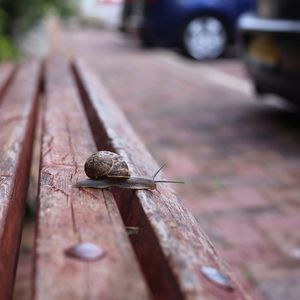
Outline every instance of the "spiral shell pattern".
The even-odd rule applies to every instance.
[[[107,177],[112,178],[129,178],[130,174],[129,169],[127,164],[121,156],[115,153],[108,151],[100,151],[91,155],[86,161],[84,167],[85,172],[88,177],[92,179],[99,180]]]

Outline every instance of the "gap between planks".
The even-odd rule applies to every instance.
[[[155,299],[187,299],[191,300],[200,299],[250,299],[238,281],[219,257],[212,244],[200,228],[196,220],[183,205],[181,200],[171,188],[162,185],[160,192],[156,191],[151,193],[146,191],[129,192],[118,189],[113,189],[125,226],[136,227],[140,229],[138,234],[130,237],[141,267],[146,277]],[[117,152],[125,158],[133,174],[138,175],[153,174],[158,167],[156,163],[138,138],[122,113],[97,77],[82,60],[76,60],[72,66],[89,122],[92,131],[99,150],[108,150]],[[227,291],[213,285],[205,279],[201,273],[201,267],[205,266],[213,267],[232,277],[235,290]],[[104,138],[106,143],[101,142]]]
[[[77,89],[70,70],[69,66],[63,58],[55,57],[48,60],[46,67],[46,84],[47,104],[44,113],[41,176],[40,183],[38,227],[37,232],[35,280],[34,285],[34,299],[96,299],[100,298],[108,300],[150,299],[149,292],[134,256],[130,243],[112,194],[106,191],[79,189],[73,186],[79,176],[83,176],[83,161],[96,149],[81,102],[77,94]],[[88,262],[74,259],[66,256],[64,251],[82,241],[91,242],[105,250],[106,255],[98,261]]]

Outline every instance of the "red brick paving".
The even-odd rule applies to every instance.
[[[194,64],[190,72],[190,62],[168,51],[160,50],[148,51],[138,48],[136,42],[117,33],[91,30],[64,33],[62,37],[66,52],[71,52],[88,60],[99,73],[111,93],[127,115],[132,124],[158,162],[166,162],[168,166],[165,171],[170,178],[182,178],[188,184],[176,187],[188,206],[206,232],[217,246],[221,254],[231,265],[255,299],[275,300],[284,299],[289,300],[300,299],[299,283],[300,279],[300,258],[290,253],[297,254],[300,248],[300,167],[300,123],[298,114],[264,105],[237,88],[233,90],[208,80],[201,70],[202,63]],[[245,81],[246,76],[240,63],[235,58],[202,64]],[[183,72],[165,61],[174,61],[175,56],[177,65],[184,66]],[[55,47],[62,49],[61,43]]]

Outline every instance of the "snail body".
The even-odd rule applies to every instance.
[[[103,189],[111,187],[116,187],[128,189],[147,190],[152,190],[156,189],[156,182],[175,183],[181,183],[183,182],[171,181],[155,181],[156,176],[162,168],[162,167],[156,172],[152,178],[143,177],[137,176],[131,176],[128,166],[124,159],[119,155],[115,153],[108,151],[100,151],[91,155],[86,161],[84,167],[85,172],[89,179],[77,182],[75,186],[78,187],[83,187],[96,188]]]
[[[147,190],[152,190],[156,189],[156,183],[153,179],[149,178],[141,177],[130,177],[130,178],[118,180],[113,179],[109,178],[105,178],[100,180],[91,179],[87,179],[76,183],[76,186],[79,187],[100,188],[101,189],[112,187],[116,187],[128,189]]]

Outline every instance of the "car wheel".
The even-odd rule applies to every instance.
[[[141,46],[145,48],[151,48],[155,47],[155,43],[149,39],[143,38],[141,38]]]
[[[155,42],[148,36],[147,32],[145,32],[142,28],[139,33],[139,37],[141,42],[141,45],[146,48],[151,48],[155,46]]]
[[[257,95],[262,95],[264,94],[264,90],[263,89],[259,83],[255,81],[253,84],[254,84],[254,90]]]
[[[223,54],[225,50],[227,42],[227,34],[226,29],[224,25],[218,18],[211,16],[198,16],[198,17],[191,19],[187,24],[183,32],[182,41],[182,45],[186,54],[193,58],[197,60],[210,59],[217,58]]]

